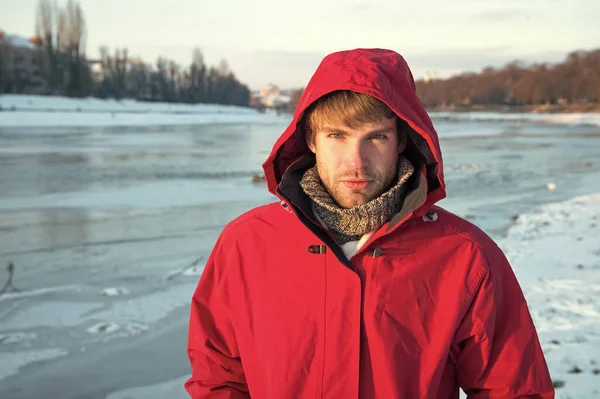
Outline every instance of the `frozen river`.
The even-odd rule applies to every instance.
[[[275,200],[262,185],[251,181],[289,120],[272,118],[262,122],[197,125],[168,125],[124,127],[0,127],[0,288],[6,279],[5,266],[10,260],[15,266],[14,286],[21,291],[0,295],[0,398],[12,399],[44,397],[66,399],[111,398],[138,397],[135,390],[121,395],[118,391],[159,384],[151,390],[157,397],[186,398],[181,384],[190,371],[186,354],[188,303],[214,241],[225,223],[251,207]],[[600,191],[600,127],[591,124],[571,125],[493,118],[479,122],[447,115],[434,121],[441,138],[449,197],[441,205],[475,222],[499,240],[513,223],[513,216],[530,212],[537,206]],[[557,188],[548,190],[549,182]]]

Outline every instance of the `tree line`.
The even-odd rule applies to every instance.
[[[502,105],[509,106],[520,106],[550,104],[562,105],[573,104],[600,104],[600,49],[589,51],[579,51],[568,54],[564,62],[552,65],[546,64],[535,64],[528,67],[518,60],[498,69],[489,66],[478,73],[465,73],[445,79],[420,79],[415,82],[418,96],[426,108],[473,108]],[[294,110],[304,89],[298,89],[291,95],[290,108]]]
[[[447,79],[433,80],[416,80],[417,92],[425,107],[446,107],[504,105],[510,106],[552,104],[583,104],[600,103],[600,49],[589,51],[579,51],[568,54],[563,62],[551,65],[543,63],[528,66],[516,61],[498,69],[487,67],[479,73],[465,73]]]
[[[36,34],[31,41],[33,46],[28,47],[13,45],[7,40],[0,40],[0,93],[42,94],[78,97],[92,96],[102,98],[132,98],[145,101],[153,101],[226,104],[248,106],[250,102],[250,89],[238,80],[224,59],[217,66],[207,66],[200,49],[193,49],[191,64],[185,67],[166,57],[160,56],[153,67],[138,58],[130,56],[127,49],[115,49],[112,53],[106,46],[100,49],[99,58],[95,59],[86,57],[87,30],[84,15],[79,3],[71,0],[63,7],[50,0],[39,0],[36,13]]]

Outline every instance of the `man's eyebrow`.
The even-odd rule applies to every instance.
[[[343,128],[328,127],[324,127],[320,129],[319,130],[325,133],[339,133],[348,134],[348,131]]]
[[[367,134],[371,135],[378,134],[383,134],[394,133],[394,129],[390,127],[386,127],[388,128],[383,128],[372,131]]]
[[[349,132],[343,128],[325,127],[322,128],[318,130],[325,133],[336,133],[349,134]],[[378,129],[368,132],[367,135],[380,134],[385,134],[394,133],[394,129],[390,127],[389,127]]]

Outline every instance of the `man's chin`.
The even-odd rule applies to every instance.
[[[343,197],[335,198],[337,203],[343,208],[351,208],[356,206],[363,205],[370,201],[369,197],[363,194],[353,193],[349,193]]]

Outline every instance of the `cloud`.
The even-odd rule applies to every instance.
[[[412,53],[408,52],[403,54],[410,66],[416,79],[422,78],[428,72],[436,72],[441,78],[466,72],[478,72],[489,66],[500,68],[511,62],[518,60],[526,64],[541,63],[545,62],[550,63],[562,62],[567,54],[563,52],[555,52],[521,53],[509,45],[478,48],[447,48],[421,53],[416,51]],[[326,52],[258,51],[247,53],[231,54],[227,58],[236,74],[243,82],[247,83],[253,88],[259,88],[271,82],[279,85],[284,88],[303,87],[307,84]]]
[[[359,0],[355,2],[351,4],[347,7],[353,11],[363,11],[371,9],[376,5],[375,3],[367,0]]]
[[[478,49],[446,49],[419,54],[406,54],[407,61],[412,64],[424,65],[435,68],[450,68],[467,69],[476,67],[482,65],[495,64],[509,52],[510,46],[495,46],[491,47]]]
[[[478,21],[493,22],[502,22],[522,17],[522,15],[514,10],[488,10],[475,13],[472,18]]]
[[[246,53],[230,53],[227,58],[236,74],[243,82],[247,83],[253,88],[258,88],[262,87],[268,83],[274,83],[279,85],[283,88],[302,87],[306,85],[322,59],[326,54],[323,52],[302,52],[280,51],[255,51]]]
[[[323,52],[304,52],[282,51],[269,51],[259,50],[251,53],[251,56],[255,62],[263,63],[268,65],[290,67],[300,67],[300,68],[308,66],[315,67],[326,54]]]
[[[406,54],[405,57],[412,69],[416,78],[424,76],[425,72],[436,72],[440,77],[445,77],[463,72],[478,72],[486,67],[491,66],[497,68],[502,67],[514,61],[519,60],[526,64],[541,63],[553,63],[562,62],[567,55],[562,52],[554,52],[550,51],[544,52],[523,54],[515,51],[509,46],[494,46],[496,47],[465,49],[446,49],[424,53]]]

